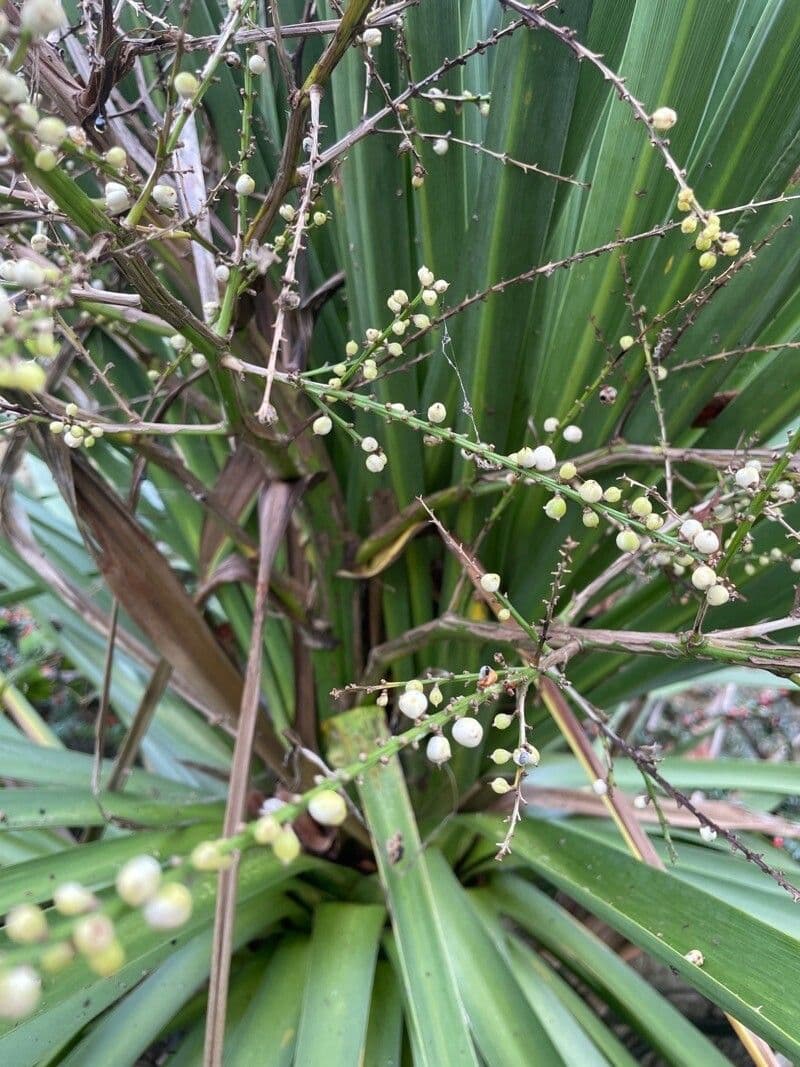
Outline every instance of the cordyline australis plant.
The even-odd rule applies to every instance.
[[[10,677],[3,684],[0,908],[6,915],[0,974],[3,1063],[135,1064],[149,1049],[171,1064],[530,1064],[631,1064],[648,1049],[668,1064],[724,1064],[728,1059],[617,953],[632,945],[649,952],[720,1008],[754,1063],[800,1055],[800,1021],[790,989],[798,976],[798,863],[763,838],[797,830],[773,811],[800,790],[793,763],[664,757],[640,721],[645,693],[723,667],[796,679],[799,400],[793,363],[800,340],[800,248],[791,216],[800,124],[800,32],[792,0],[654,4],[651,0],[437,0],[140,5],[29,0],[3,8],[0,81],[3,221],[0,311],[0,416],[5,439],[0,480],[4,600],[27,605],[45,655],[59,653],[97,692],[93,755],[68,750]],[[744,791],[753,813],[697,790]],[[121,745],[106,741],[112,715],[125,727]]]

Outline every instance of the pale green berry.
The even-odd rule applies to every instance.
[[[579,493],[582,500],[586,503],[597,503],[603,498],[603,490],[600,484],[596,480],[590,479],[582,484],[579,489]]]
[[[629,529],[621,530],[617,535],[616,540],[617,547],[624,552],[634,552],[640,547],[640,539],[634,531]]]
[[[5,916],[5,933],[12,942],[23,944],[31,944],[45,939],[48,932],[47,920],[43,911],[37,904],[22,903],[13,907]]]
[[[505,778],[497,777],[490,782],[490,788],[497,794],[502,795],[509,792],[513,787]]]
[[[55,974],[65,969],[75,958],[75,952],[70,942],[62,941],[54,944],[43,951],[40,958],[40,965],[43,971],[48,974]]]
[[[185,100],[193,99],[197,93],[199,88],[199,84],[197,78],[189,72],[184,71],[177,74],[174,79],[173,85],[178,96]]]
[[[590,509],[584,509],[582,516],[583,526],[590,529],[598,527],[600,520],[598,514]]]
[[[255,189],[255,182],[251,175],[247,174],[241,174],[238,178],[235,185],[236,193],[240,196],[251,196]]]
[[[55,151],[50,147],[43,147],[37,151],[34,159],[34,163],[37,168],[44,172],[50,172],[56,168],[58,161]]]
[[[107,163],[116,170],[120,170],[125,167],[127,160],[127,154],[124,148],[117,146],[113,146],[103,155]]]
[[[261,816],[254,825],[252,831],[254,839],[258,844],[265,845],[272,845],[282,829],[279,822],[270,814],[266,814]]]
[[[652,504],[647,497],[637,497],[631,502],[630,509],[632,514],[640,518],[644,518],[651,514],[653,510]]]
[[[706,270],[713,268],[715,266],[717,259],[716,254],[710,251],[705,251],[699,258],[698,262],[701,269]]]
[[[443,701],[443,695],[438,684],[436,684],[431,690],[429,694],[429,703],[435,707],[440,706]]]
[[[685,234],[690,234],[696,231],[698,224],[698,218],[694,215],[688,215],[681,221],[681,231]]]
[[[493,727],[500,730],[506,730],[511,724],[512,720],[512,716],[506,713],[499,713],[494,716],[493,723]]]
[[[202,871],[217,871],[224,870],[232,865],[233,857],[220,851],[218,842],[212,840],[201,842],[195,846],[190,855],[190,861],[195,870]]]
[[[65,428],[65,424],[60,421],[54,421],[49,424],[49,429],[51,433],[57,435],[63,433]]]
[[[372,359],[366,359],[362,366],[362,373],[365,381],[372,381],[376,379],[378,374],[378,369],[376,361]]]
[[[353,340],[349,340],[345,347],[345,352],[347,356],[351,358],[357,356],[359,348],[358,343]]]
[[[89,967],[93,972],[101,977],[111,977],[121,969],[126,959],[124,950],[120,942],[114,939],[108,946],[97,952],[87,956],[87,962]]]
[[[650,531],[654,531],[660,529],[664,524],[664,520],[662,516],[654,513],[652,513],[645,518],[644,523],[645,527]]]
[[[185,885],[179,882],[171,882],[162,886],[154,896],[146,902],[142,910],[142,915],[149,926],[154,929],[161,930],[173,929],[184,925],[192,915],[193,903],[191,893]]]
[[[294,830],[289,827],[283,827],[273,843],[273,852],[279,862],[285,866],[289,865],[299,856],[301,849],[300,842]]]
[[[577,469],[574,463],[570,462],[565,462],[559,470],[559,478],[564,481],[570,481],[576,477],[577,473]]]
[[[339,826],[347,819],[347,806],[344,797],[333,789],[327,789],[313,797],[309,803],[308,812],[317,823],[324,826]]]
[[[52,116],[48,116],[40,119],[36,127],[36,135],[39,141],[44,145],[56,148],[60,146],[67,135],[67,129],[65,123],[59,118]]]
[[[629,335],[623,335],[619,340],[619,347],[621,351],[627,351],[635,344],[635,340],[633,336]]]
[[[620,501],[622,494],[620,489],[615,486],[610,486],[604,490],[603,495],[604,500],[609,503],[614,504]]]
[[[563,497],[556,495],[547,501],[543,509],[546,515],[551,519],[558,521],[563,518],[567,510],[566,502]]]
[[[497,748],[491,753],[490,758],[495,765],[502,765],[510,761],[512,755],[510,751],[501,748]]]
[[[63,883],[55,888],[53,892],[53,902],[56,910],[61,914],[67,916],[75,916],[89,911],[96,905],[97,901],[93,893],[76,881]]]
[[[412,679],[407,681],[405,685],[405,691],[412,691],[424,692],[424,686],[422,681],[418,679]]]
[[[505,622],[509,620],[511,616],[510,610],[504,607],[497,610],[497,619],[501,622]]]

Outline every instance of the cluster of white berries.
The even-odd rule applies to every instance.
[[[49,427],[50,432],[57,436],[62,435],[63,442],[69,447],[75,449],[83,447],[88,449],[94,447],[97,440],[103,437],[104,431],[102,427],[97,425],[85,425],[75,421],[78,411],[77,405],[69,402],[65,407],[66,420],[55,420],[50,422]]]
[[[20,945],[40,946],[39,968],[48,975],[64,970],[79,953],[94,973],[104,978],[117,973],[126,961],[125,951],[117,936],[113,920],[99,909],[99,900],[92,891],[75,880],[57,885],[53,891],[53,909],[61,916],[75,919],[69,937],[51,941],[46,912],[37,904],[25,903],[15,906],[6,914],[4,929],[9,940]],[[185,924],[192,914],[192,897],[187,887],[178,881],[163,882],[161,866],[153,856],[139,855],[127,861],[118,872],[115,882],[117,894],[124,903],[140,910],[145,922],[155,930],[172,930]],[[4,968],[0,964],[0,1018],[19,1019],[34,1010],[41,996],[42,980],[39,971],[28,964]]]

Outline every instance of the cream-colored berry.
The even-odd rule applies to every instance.
[[[579,493],[582,500],[586,503],[597,503],[603,498],[603,490],[600,484],[596,480],[590,479],[582,484],[579,489]]]
[[[386,455],[378,451],[367,456],[365,463],[367,470],[375,474],[381,473],[386,466],[387,460]]]
[[[198,91],[199,87],[199,83],[196,77],[189,72],[184,71],[177,74],[174,79],[173,84],[175,90],[179,97],[185,100],[190,100],[194,98]]]
[[[74,916],[87,912],[97,905],[97,900],[93,893],[76,881],[62,883],[53,890],[53,902],[56,910],[61,914],[67,916]]]
[[[583,432],[581,428],[572,424],[565,427],[562,433],[563,439],[570,443],[578,443],[582,440]]]
[[[563,518],[567,510],[567,505],[565,499],[559,495],[555,495],[548,500],[543,509],[548,518],[557,521]]]
[[[314,434],[320,436],[326,436],[331,432],[333,424],[331,418],[326,415],[322,415],[317,417],[312,424],[312,429]]]
[[[362,438],[360,448],[366,453],[370,454],[376,452],[379,447],[379,442],[372,435]]]
[[[712,568],[705,565],[701,565],[696,568],[692,574],[691,581],[695,588],[702,591],[707,590],[717,583],[717,574]]]
[[[496,593],[500,589],[501,580],[500,575],[494,572],[490,572],[482,575],[480,579],[480,584],[483,591],[490,594]]]
[[[577,476],[577,468],[573,462],[566,462],[559,468],[559,478],[564,481],[570,481]]]
[[[35,1008],[41,998],[41,978],[34,968],[26,964],[24,964],[0,970],[0,1018],[13,1020],[22,1018],[30,1014]]]
[[[722,584],[715,584],[706,591],[706,600],[709,606],[722,606],[730,600],[730,593],[727,587]]]
[[[666,106],[661,106],[654,111],[650,118],[652,124],[655,129],[660,132],[664,132],[672,128],[677,123],[677,114],[674,109]]]
[[[552,449],[546,445],[541,445],[534,449],[533,453],[534,465],[536,469],[542,472],[546,472],[555,469],[557,462],[556,457]]]
[[[436,424],[440,424],[444,422],[447,416],[445,405],[440,402],[435,402],[429,406],[427,414],[430,422]]]
[[[507,780],[501,777],[497,777],[490,782],[490,788],[497,794],[502,795],[509,792],[513,787]]]
[[[717,536],[713,531],[702,529],[695,535],[692,542],[696,550],[702,554],[707,555],[717,552],[719,548],[719,540]]]
[[[428,701],[424,693],[418,690],[407,690],[402,693],[398,699],[398,708],[402,714],[414,720],[419,718],[427,711]]]
[[[46,939],[48,928],[46,916],[40,907],[34,904],[23,903],[13,907],[5,916],[5,933],[12,942],[23,944],[30,944]]]
[[[428,741],[426,748],[426,755],[429,761],[437,765],[441,765],[448,761],[451,757],[451,747],[449,742],[445,736],[436,734],[432,736]]]
[[[625,335],[619,338],[619,347],[621,351],[626,351],[630,349],[635,344],[635,340],[633,336],[629,335]]]
[[[338,792],[332,789],[326,789],[310,800],[308,810],[313,819],[321,825],[328,826],[339,826],[347,819],[347,805],[343,796]]]
[[[266,61],[260,54],[252,54],[248,60],[248,69],[253,75],[260,76],[266,71],[267,67]]]
[[[236,193],[241,196],[251,196],[255,189],[255,182],[251,175],[244,173],[238,177],[235,186]]]
[[[115,882],[117,893],[123,901],[132,907],[138,907],[151,898],[156,892],[160,884],[162,875],[161,866],[154,857],[147,855],[139,855],[126,862],[119,872]]]
[[[553,433],[558,430],[559,422],[559,418],[551,416],[545,419],[543,424],[543,428],[546,433]]]
[[[265,845],[272,845],[281,831],[281,824],[270,814],[266,814],[261,816],[256,822],[253,827],[253,835],[254,839],[258,844]]]
[[[112,921],[107,915],[99,913],[84,916],[75,923],[72,933],[72,939],[78,951],[87,956],[100,952],[109,946],[115,940],[115,929]]]
[[[453,724],[452,731],[453,740],[461,746],[469,748],[474,748],[481,744],[483,736],[483,729],[480,723],[477,719],[470,717],[465,717],[458,720]]]
[[[301,849],[301,845],[299,839],[294,831],[291,827],[283,827],[273,843],[273,852],[279,862],[285,866],[289,865],[299,856]]]

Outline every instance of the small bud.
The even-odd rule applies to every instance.
[[[698,224],[697,216],[692,214],[685,217],[681,223],[681,232],[685,234],[691,234],[696,231]]]
[[[437,279],[433,284],[432,288],[438,295],[442,295],[447,292],[450,283],[443,279]]]
[[[679,529],[679,533],[682,538],[691,543],[697,535],[702,532],[703,528],[701,523],[695,519],[686,519],[681,525]]]
[[[192,896],[188,888],[180,882],[171,882],[162,886],[155,895],[146,902],[142,910],[143,918],[153,929],[162,930],[173,929],[182,925],[190,918],[193,906]]]
[[[353,340],[349,340],[345,346],[345,350],[346,356],[351,358],[357,356],[359,348],[358,343]]]
[[[318,227],[324,226],[327,223],[328,219],[327,213],[323,211],[315,211],[312,216],[312,220],[314,224]]]
[[[649,799],[647,795],[643,794],[638,794],[634,799],[633,803],[634,807],[638,810],[644,810],[647,806]]]
[[[644,518],[644,524],[647,530],[652,531],[660,529],[664,524],[664,520],[662,516],[655,513],[652,513]]]
[[[312,818],[322,826],[340,826],[347,818],[347,806],[344,797],[333,789],[326,789],[309,801],[308,811]]]
[[[120,183],[116,182],[108,182],[105,187],[105,198],[106,208],[110,215],[115,215],[120,214],[128,210],[131,204],[130,198],[126,187]]]
[[[376,379],[378,374],[378,369],[376,360],[367,358],[362,365],[362,374],[365,381],[372,381]]]
[[[706,270],[712,269],[715,265],[717,260],[716,254],[710,251],[705,251],[699,258],[698,262],[701,269]]]
[[[419,313],[412,316],[412,321],[415,327],[422,330],[427,329],[430,325],[431,321],[428,315]]]
[[[434,306],[438,300],[438,296],[434,289],[426,289],[422,291],[421,297],[423,304],[429,307]]]
[[[435,275],[430,269],[425,266],[421,266],[416,273],[421,285],[425,288],[429,288],[433,286],[435,281]]]
[[[207,365],[206,357],[201,353],[194,352],[190,358],[190,362],[193,368],[198,369],[204,369]]]
[[[509,620],[511,616],[510,610],[504,607],[497,610],[497,619],[501,622],[505,622]]]
[[[377,451],[379,447],[379,442],[374,437],[368,436],[361,440],[361,449],[366,453],[373,453]]]
[[[435,707],[439,707],[443,701],[443,695],[438,684],[436,684],[431,690],[429,694],[429,703]]]
[[[483,729],[480,723],[477,719],[470,717],[465,717],[458,720],[453,724],[452,731],[453,740],[461,746],[469,748],[474,748],[481,744],[483,736]]]
[[[738,237],[730,236],[723,241],[721,247],[724,254],[731,257],[738,255],[740,248],[740,241]]]

